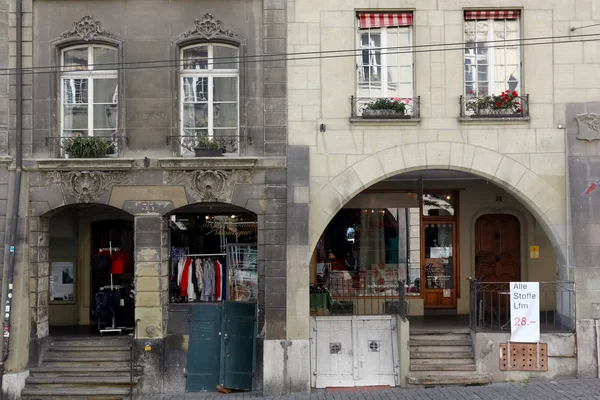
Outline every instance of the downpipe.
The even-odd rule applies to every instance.
[[[22,0],[15,0],[16,4],[16,106],[15,138],[16,146],[16,167],[14,177],[12,206],[10,218],[10,224],[7,237],[7,245],[9,252],[7,262],[7,272],[6,283],[2,289],[6,294],[4,322],[3,323],[3,336],[2,357],[0,365],[0,400],[4,398],[3,380],[5,369],[5,365],[9,354],[11,310],[13,295],[13,286],[15,263],[16,245],[18,226],[22,173],[22,85],[23,81],[22,76],[23,71],[22,56],[23,45],[22,32],[23,17],[22,6]]]

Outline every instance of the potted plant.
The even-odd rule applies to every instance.
[[[114,148],[111,141],[109,139],[102,137],[88,137],[78,136],[67,140],[65,145],[64,150],[68,158],[100,158],[105,157],[110,154],[114,153]]]
[[[472,101],[467,101],[464,108],[471,113],[470,117],[512,117],[522,115],[523,111],[519,95],[516,91],[507,90],[498,95],[491,94],[493,95],[484,96]]]
[[[407,106],[411,99],[403,99],[395,97],[397,98],[381,98],[367,104],[363,110],[362,115],[363,118],[383,119],[389,119],[410,118],[410,115],[406,115]]]
[[[194,149],[195,155],[197,157],[219,157],[223,155],[223,145],[221,141],[215,138],[211,138],[207,136],[198,136]]]

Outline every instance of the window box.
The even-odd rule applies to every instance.
[[[381,121],[397,121],[418,120],[420,116],[420,97],[414,98],[358,98],[351,96],[351,121],[368,121],[372,122]]]
[[[460,120],[466,120],[529,120],[529,95],[520,96],[514,92],[504,97],[505,92],[498,96],[486,96],[478,98],[465,99],[462,95],[460,98]]]
[[[218,149],[198,148],[194,148],[194,152],[196,157],[219,157],[223,156],[223,154],[222,150]]]

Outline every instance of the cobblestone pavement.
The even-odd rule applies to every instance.
[[[158,400],[199,399],[206,400],[232,398],[239,400],[259,399],[266,400],[398,400],[410,399],[419,400],[475,400],[479,399],[492,400],[555,400],[589,399],[600,400],[600,379],[566,379],[564,380],[539,380],[515,383],[505,383],[471,387],[447,387],[404,389],[396,388],[375,391],[327,392],[320,390],[311,392],[311,396],[295,395],[272,397],[264,397],[254,394],[213,394],[201,393],[172,396],[139,396],[139,400]]]

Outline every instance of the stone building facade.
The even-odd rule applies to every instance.
[[[521,220],[522,279],[576,282],[577,358],[576,373],[580,376],[598,376],[597,345],[594,338],[597,327],[598,266],[594,259],[597,247],[596,239],[597,197],[581,196],[596,179],[600,81],[594,77],[600,66],[598,41],[585,41],[585,35],[599,35],[600,6],[591,0],[510,2],[501,3],[485,1],[391,1],[323,1],[288,1],[288,92],[289,144],[304,149],[305,162],[310,165],[309,240],[296,259],[288,258],[288,262],[304,266],[299,277],[288,272],[288,310],[288,335],[307,349],[313,345],[307,285],[313,280],[312,255],[330,221],[353,199],[366,191],[405,190],[419,192],[419,177],[431,177],[424,190],[458,190],[462,199],[460,223],[460,288],[454,308],[459,313],[469,313],[468,277],[475,277],[474,246],[475,219],[481,214],[512,214]],[[469,114],[467,98],[477,98],[477,84],[483,97],[509,90],[518,92],[529,110],[515,110],[513,117]],[[364,107],[356,103],[362,96],[371,99],[396,97],[407,106],[402,118],[368,117]],[[306,383],[312,370],[308,350],[304,358],[288,359]],[[423,297],[409,298],[409,312],[423,315]],[[538,244],[547,258],[542,262],[529,257],[529,246]],[[487,40],[498,44],[474,51],[475,42]],[[510,39],[521,41],[510,57]],[[494,48],[508,49],[501,57]],[[472,71],[472,64],[479,64],[482,70]],[[488,29],[503,32],[494,37]],[[421,259],[416,241],[416,259]]]
[[[48,295],[52,282],[49,272],[55,240],[51,221],[75,215],[88,226],[105,214],[124,217],[133,222],[136,361],[144,370],[140,391],[173,393],[185,391],[185,361],[189,332],[186,321],[169,306],[168,277],[168,215],[189,205],[206,211],[216,207],[234,206],[256,216],[258,260],[258,314],[255,389],[268,393],[289,386],[289,380],[263,373],[265,361],[281,370],[285,356],[278,359],[269,355],[272,348],[280,348],[287,343],[286,300],[287,256],[297,245],[307,243],[308,175],[301,151],[287,145],[287,89],[285,60],[274,55],[286,52],[286,1],[187,2],[112,1],[105,3],[23,0],[23,93],[22,112],[23,168],[19,222],[10,335],[10,351],[5,370],[4,390],[18,395],[30,368],[38,367],[50,342],[52,324],[62,317]],[[4,239],[6,204],[15,169],[15,78],[4,73],[0,77],[0,192],[1,235]],[[204,78],[193,77],[194,93],[204,92],[217,111],[195,120],[189,126],[182,68],[185,56],[187,49],[193,53],[200,46],[213,52],[209,57],[225,59],[223,67],[212,64]],[[16,68],[16,1],[8,0],[0,2],[0,65],[4,68]],[[218,126],[229,128],[225,157],[195,158],[184,134],[207,130],[218,136]],[[111,157],[90,159],[65,157],[67,137],[107,135],[111,142]],[[207,94],[209,78],[234,80],[231,92]],[[73,316],[84,324],[90,305],[86,301]],[[76,243],[90,239],[91,231],[86,227],[73,237]],[[93,112],[74,111],[69,102],[99,108]],[[223,102],[219,116],[216,96],[233,95]],[[288,219],[301,221],[292,232],[287,230]],[[87,261],[92,254],[79,251],[77,257]],[[84,79],[91,87],[78,87]],[[197,68],[209,68],[201,60]],[[218,118],[230,121],[217,124]]]

